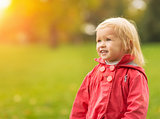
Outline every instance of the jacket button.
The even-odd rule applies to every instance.
[[[100,69],[101,72],[104,72],[105,71],[105,67],[103,65]]]
[[[110,71],[114,71],[115,70],[115,66],[113,65],[112,65],[109,67]]]
[[[107,79],[108,82],[112,81],[113,77],[112,79],[112,76],[108,76]]]

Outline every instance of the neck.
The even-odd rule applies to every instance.
[[[109,62],[105,60],[105,63],[108,65],[114,65],[118,64],[119,61],[117,61]]]

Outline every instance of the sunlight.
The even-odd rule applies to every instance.
[[[140,10],[144,10],[146,7],[146,3],[142,0],[133,0],[132,5],[133,7]]]
[[[6,8],[11,4],[11,0],[0,0],[0,10],[2,10]]]

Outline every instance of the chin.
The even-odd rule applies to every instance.
[[[103,60],[107,60],[109,58],[108,55],[100,55],[100,56]]]
[[[109,58],[104,57],[100,57],[104,60],[107,60]]]

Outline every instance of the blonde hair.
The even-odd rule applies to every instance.
[[[99,29],[102,29],[108,27],[112,27],[114,29],[115,33],[120,40],[122,40],[122,44],[124,49],[126,53],[130,54],[135,57],[134,61],[137,65],[142,66],[145,64],[143,55],[141,49],[139,40],[139,36],[137,32],[135,23],[132,21],[130,21],[124,18],[118,17],[116,18],[111,18],[107,19],[101,23],[97,26],[96,31]]]

